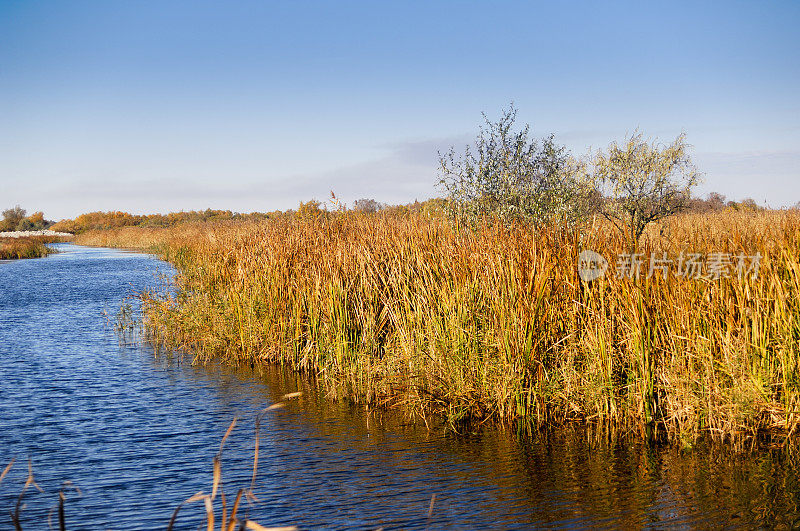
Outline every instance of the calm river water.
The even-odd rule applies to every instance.
[[[323,399],[308,379],[277,369],[245,373],[217,367],[193,367],[174,358],[156,356],[148,346],[121,344],[106,316],[113,316],[133,290],[164,287],[170,266],[142,254],[59,244],[61,253],[42,259],[0,263],[0,470],[14,457],[17,461],[0,486],[0,529],[12,528],[9,515],[25,482],[28,458],[43,494],[29,488],[22,513],[22,529],[46,529],[48,514],[57,502],[59,490],[67,480],[81,491],[66,489],[67,529],[165,529],[174,508],[193,493],[210,490],[213,457],[232,418],[241,418],[223,452],[223,482],[228,496],[249,485],[254,442],[253,429],[256,413],[290,391],[305,391],[303,397],[265,416],[262,431],[256,502],[247,508],[249,516],[263,525],[297,525],[301,528],[422,529],[639,527],[765,527],[798,525],[800,511],[799,461],[773,450],[746,455],[700,449],[689,453],[624,444],[598,444],[577,433],[532,440],[499,430],[461,437],[404,425],[399,419]],[[176,529],[196,529],[202,520],[201,503],[182,508]]]

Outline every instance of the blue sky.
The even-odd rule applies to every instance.
[[[484,112],[495,118],[512,100],[537,137],[552,133],[576,155],[605,146],[637,128],[666,142],[684,130],[705,180],[700,193],[717,190],[734,200],[749,196],[773,206],[790,206],[800,199],[800,2],[562,2],[138,2],[42,2],[0,0],[0,208],[18,204],[56,219],[96,210],[161,212],[212,207],[242,211],[286,209],[312,197],[324,200],[331,189],[347,202],[364,196],[395,203],[436,196],[437,151],[473,140]]]

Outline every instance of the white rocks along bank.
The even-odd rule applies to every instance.
[[[14,231],[0,232],[0,238],[9,238],[32,237],[40,236],[55,237],[72,237],[74,234],[62,232],[57,232],[49,230],[40,230],[38,231]]]

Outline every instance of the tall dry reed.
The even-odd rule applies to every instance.
[[[37,237],[24,237],[22,238],[0,238],[0,260],[7,260],[33,258],[38,258],[46,256],[55,251],[45,244],[54,240],[52,239]]]
[[[787,435],[796,432],[800,410],[798,362],[800,331],[800,214],[793,212],[725,213],[676,217],[646,235],[638,251],[645,257],[694,253],[761,254],[759,274],[716,279],[681,279],[674,275],[646,277],[647,263],[640,278],[616,278],[615,259],[627,249],[615,231],[597,220],[578,229],[551,228],[540,230],[487,226],[475,231],[457,231],[441,220],[415,215],[336,213],[304,219],[289,216],[260,223],[210,224],[161,229],[132,228],[82,235],[77,242],[157,249],[178,268],[176,294],[144,294],[146,322],[154,341],[190,351],[199,361],[218,357],[233,363],[282,363],[319,374],[333,395],[372,404],[403,405],[411,413],[441,412],[454,426],[463,421],[522,421],[538,427],[586,420],[646,433],[657,432],[688,443],[701,434],[742,439],[763,432]],[[584,249],[596,250],[612,263],[606,275],[588,285],[577,275],[577,255]]]

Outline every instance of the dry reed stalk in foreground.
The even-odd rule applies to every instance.
[[[246,518],[240,519],[238,515],[243,495],[248,501],[259,501],[254,493],[259,455],[259,425],[266,413],[284,407],[285,402],[274,403],[260,412],[256,419],[255,444],[252,481],[249,489],[240,488],[229,512],[227,506],[227,502],[222,485],[222,454],[225,442],[236,426],[237,418],[233,419],[221,440],[219,450],[213,459],[212,486],[210,495],[199,492],[178,505],[172,515],[166,529],[171,531],[175,524],[180,510],[187,504],[198,501],[204,502],[207,531],[214,531],[217,520],[214,508],[214,502],[219,493],[221,504],[219,531],[233,531],[237,529],[249,529],[255,531],[297,531],[297,526],[266,527]],[[40,492],[44,492],[35,482],[31,464],[29,460],[27,478],[13,510],[10,514],[15,530],[21,531],[20,514],[23,507],[22,501],[29,487],[33,486]],[[63,531],[66,529],[64,503],[66,498],[63,487],[59,492],[57,508],[58,513],[59,529]],[[16,462],[13,458],[0,474],[0,484]],[[281,399],[285,401],[301,396],[300,392],[285,394]],[[64,487],[70,487],[80,494],[80,490],[67,481]],[[47,516],[51,528],[51,517]]]
[[[213,469],[211,494],[205,494],[201,491],[182,502],[174,511],[167,527],[167,531],[171,531],[177,519],[178,513],[184,505],[198,501],[203,501],[205,510],[207,531],[214,531],[217,519],[214,507],[214,502],[219,492],[221,502],[219,531],[233,531],[237,529],[249,529],[255,531],[297,531],[297,526],[271,527],[266,527],[246,518],[239,520],[238,515],[243,496],[247,501],[259,501],[254,493],[259,457],[258,451],[259,445],[259,426],[263,416],[270,411],[281,408],[285,405],[284,402],[278,402],[262,410],[256,418],[255,441],[252,482],[249,489],[240,488],[228,513],[227,500],[222,487],[222,455],[225,442],[231,434],[237,423],[237,418],[233,419],[221,441],[219,450],[213,460]],[[283,396],[282,400],[288,400],[299,397],[302,393],[291,393]]]

